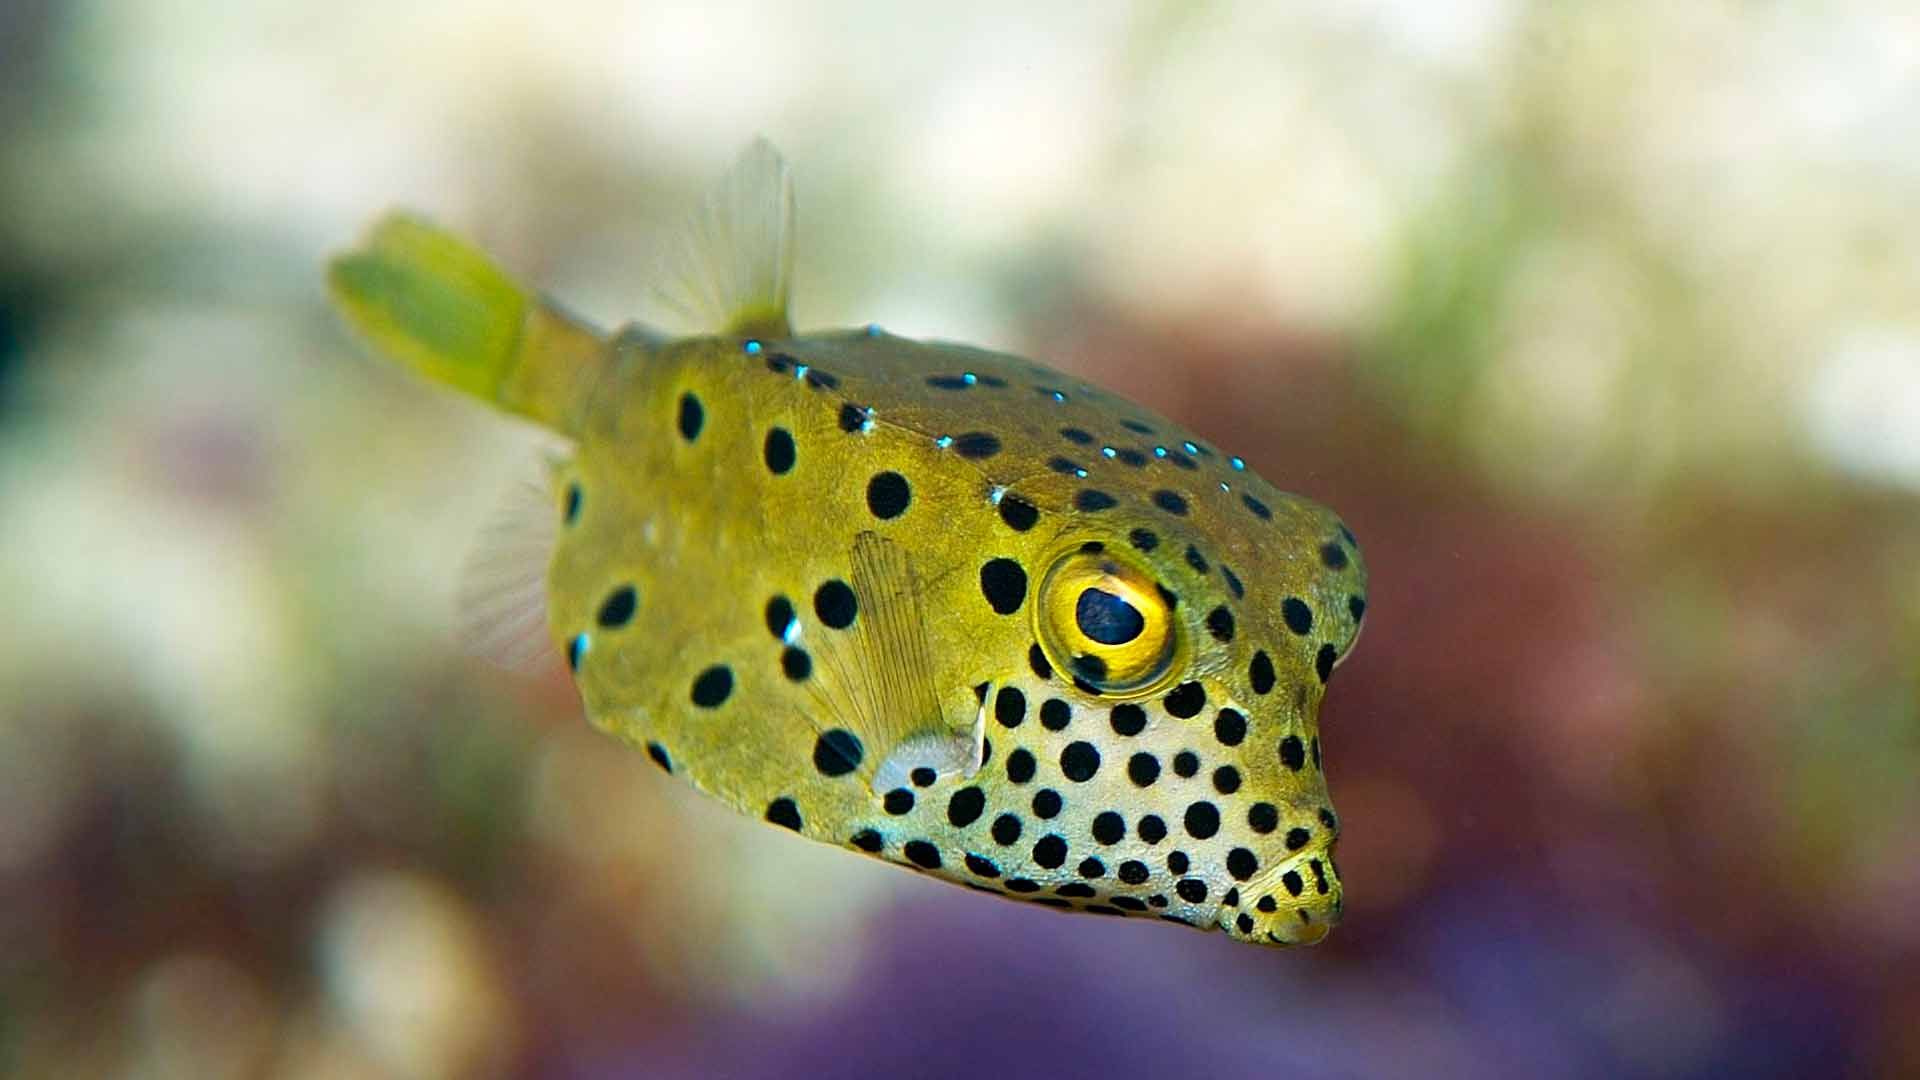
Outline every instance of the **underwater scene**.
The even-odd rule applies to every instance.
[[[1920,86],[1920,15],[1910,5],[1366,0],[1357,4],[453,3],[30,0],[0,8],[0,840],[0,1074],[37,1077],[1896,1077],[1920,1075]]]

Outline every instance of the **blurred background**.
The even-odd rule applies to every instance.
[[[751,1077],[901,1075],[1920,1076],[1920,11],[1909,2],[1365,0],[1349,3],[586,3],[9,0],[0,11],[0,1072],[23,1076]],[[1280,484],[1340,509],[1373,567],[1369,634],[1333,686],[1323,718],[1350,908],[1322,947],[1279,954],[1172,929],[996,903],[732,817],[587,728],[565,678],[468,659],[452,631],[460,563],[526,456],[528,432],[366,357],[324,307],[321,262],[389,203],[411,204],[478,237],[507,265],[607,326],[639,311],[657,238],[756,132],[783,146],[799,182],[798,322],[864,324],[1020,351],[1125,392],[1195,426]]]

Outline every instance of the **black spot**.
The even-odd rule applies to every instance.
[[[1026,711],[1026,699],[1024,693],[1016,687],[1003,687],[997,692],[994,710],[996,719],[1002,726],[1010,729],[1018,727],[1024,720]]]
[[[787,647],[782,651],[781,664],[783,673],[789,680],[797,682],[806,680],[811,675],[812,665],[810,656],[805,650],[798,647]]]
[[[1151,498],[1155,506],[1168,513],[1183,516],[1188,512],[1188,505],[1186,499],[1178,493],[1163,489],[1154,492]]]
[[[1348,605],[1351,616],[1355,622],[1359,622],[1363,617],[1366,609],[1366,602],[1362,597],[1351,594],[1348,598]]]
[[[1250,511],[1263,520],[1271,520],[1272,514],[1270,508],[1263,502],[1250,494],[1242,494],[1242,501]]]
[[[805,380],[809,387],[815,389],[828,389],[837,388],[839,381],[837,377],[825,371],[810,367],[805,376]]]
[[[1067,845],[1064,839],[1056,834],[1047,834],[1034,844],[1031,855],[1033,863],[1043,868],[1054,869],[1063,865],[1067,852]]]
[[[1163,583],[1156,582],[1156,589],[1169,608],[1173,608],[1178,606],[1179,600],[1178,594],[1168,589]]]
[[[1104,862],[1096,857],[1089,857],[1083,859],[1077,869],[1082,878],[1093,879],[1104,877],[1106,870]]]
[[[690,392],[685,392],[679,400],[678,429],[683,438],[689,442],[696,440],[700,433],[704,424],[704,409],[698,397]]]
[[[927,377],[927,384],[936,388],[946,390],[966,390],[972,386],[974,380],[970,380],[960,375],[936,375]]]
[[[1243,741],[1247,730],[1245,718],[1239,711],[1231,708],[1223,708],[1215,719],[1215,734],[1218,741],[1227,746],[1237,746]]]
[[[973,824],[983,813],[985,806],[985,794],[977,785],[958,789],[950,798],[947,812],[950,824],[957,828],[964,828]]]
[[[817,739],[813,754],[815,768],[824,775],[831,777],[844,776],[858,768],[864,758],[864,750],[860,739],[853,732],[836,728],[821,734]]]
[[[1309,829],[1296,827],[1289,830],[1285,837],[1285,845],[1289,851],[1296,851],[1303,847],[1310,842],[1311,835]]]
[[[1279,756],[1281,761],[1289,770],[1298,772],[1303,766],[1305,761],[1305,753],[1302,741],[1297,735],[1289,735],[1281,740],[1279,744]]]
[[[1171,715],[1184,719],[1194,717],[1205,707],[1206,695],[1203,687],[1197,682],[1187,682],[1179,686],[1164,699],[1164,706]]]
[[[990,374],[980,374],[976,376],[978,382],[982,385],[992,388],[998,389],[1005,388],[1007,384],[1005,380],[998,376]]]
[[[1304,890],[1304,882],[1297,871],[1289,870],[1282,875],[1281,882],[1291,896],[1299,897]]]
[[[1236,847],[1231,850],[1226,859],[1226,866],[1230,874],[1238,881],[1246,881],[1256,873],[1258,868],[1258,861],[1252,852],[1245,848]]]
[[[1175,874],[1185,874],[1189,868],[1189,858],[1184,851],[1176,850],[1169,854],[1166,861],[1169,871]]]
[[[1203,903],[1206,899],[1208,890],[1204,882],[1198,879],[1186,878],[1176,883],[1175,890],[1178,896],[1184,901],[1194,904]]]
[[[921,766],[913,769],[909,774],[909,778],[916,787],[923,788],[931,787],[938,780],[938,774],[934,769],[928,766]]]
[[[1185,554],[1185,561],[1197,572],[1203,574],[1207,573],[1209,569],[1209,564],[1201,552],[1194,545],[1188,545]]]
[[[871,419],[870,409],[849,403],[841,406],[838,416],[838,422],[841,429],[848,433],[854,433],[862,431]]]
[[[1249,669],[1249,679],[1251,687],[1256,694],[1265,695],[1273,689],[1277,678],[1270,657],[1263,651],[1257,651],[1251,662]]]
[[[996,878],[1000,876],[1000,870],[994,862],[977,854],[968,853],[965,857],[965,863],[969,870],[976,875],[985,878]]]
[[[883,799],[883,806],[887,813],[894,816],[900,816],[909,813],[914,807],[916,800],[915,794],[911,790],[904,788],[896,788],[886,793]]]
[[[1337,652],[1331,644],[1323,644],[1316,655],[1315,665],[1316,673],[1323,684],[1329,680],[1337,657]]]
[[[767,355],[765,365],[770,372],[780,374],[787,372],[794,359],[788,354],[776,352]]]
[[[1121,421],[1122,426],[1139,434],[1150,435],[1154,434],[1154,429],[1147,425],[1139,421],[1129,419]]]
[[[1001,557],[990,560],[982,566],[980,573],[981,589],[992,610],[1001,615],[1007,615],[1018,611],[1024,602],[1027,589],[1027,575],[1021,564],[1013,559]]]
[[[1069,441],[1078,445],[1091,445],[1095,440],[1091,434],[1081,429],[1073,427],[1061,428],[1059,433]]]
[[[981,765],[984,766],[992,760],[993,754],[993,745],[991,739],[983,736],[981,742]]]
[[[1341,535],[1349,545],[1357,546],[1357,539],[1354,533],[1344,523],[1338,526]]]
[[[1097,773],[1100,763],[1099,751],[1091,743],[1084,741],[1074,741],[1062,750],[1060,757],[1060,767],[1063,774],[1070,780],[1076,782],[1087,782]]]
[[[870,480],[867,489],[867,502],[870,510],[875,517],[883,519],[896,518],[905,512],[911,500],[911,489],[905,478],[897,472],[884,471],[874,475]]]
[[[1144,528],[1135,528],[1129,532],[1129,541],[1137,549],[1143,552],[1150,552],[1156,549],[1159,543],[1159,537],[1153,532]]]
[[[1250,829],[1255,833],[1263,835],[1271,833],[1278,826],[1278,810],[1272,803],[1258,802],[1249,807],[1247,818]]]
[[[1040,720],[1043,727],[1051,731],[1062,731],[1069,725],[1072,715],[1071,707],[1064,700],[1053,698],[1043,703],[1040,712]]]
[[[616,628],[624,625],[631,620],[637,605],[637,593],[632,585],[622,585],[609,594],[601,606],[597,615],[597,623],[604,628]]]
[[[766,465],[770,472],[776,475],[782,475],[788,472],[794,467],[797,455],[795,442],[791,433],[784,428],[775,426],[769,430],[764,442],[763,455]]]
[[[1096,694],[1100,691],[1093,684],[1106,680],[1108,672],[1108,666],[1103,658],[1089,655],[1074,656],[1072,663],[1076,676],[1076,685],[1086,692]]]
[[[1052,680],[1053,669],[1044,652],[1037,642],[1030,646],[1029,655],[1030,668],[1038,678],[1044,681]]]
[[[1254,928],[1254,921],[1249,915],[1242,913],[1236,917],[1235,925],[1239,932],[1243,934],[1250,934]]]
[[[1056,895],[1074,898],[1091,898],[1096,896],[1097,892],[1091,886],[1076,882],[1060,886],[1054,890]]]
[[[1097,512],[1107,510],[1117,505],[1117,500],[1112,496],[1096,489],[1083,489],[1075,495],[1075,505],[1079,510],[1087,512]]]
[[[1321,547],[1320,554],[1323,562],[1329,569],[1338,570],[1343,569],[1347,564],[1348,560],[1345,550],[1336,542],[1328,542]]]
[[[1051,819],[1059,813],[1063,805],[1063,800],[1057,792],[1049,788],[1044,788],[1036,793],[1031,804],[1033,812],[1043,820]]]
[[[1263,896],[1257,901],[1256,906],[1258,910],[1264,913],[1274,913],[1277,909],[1277,903],[1274,897],[1270,896]]]
[[[1318,817],[1323,826],[1330,830],[1337,830],[1338,826],[1336,816],[1329,808],[1323,807],[1318,812]]]
[[[1006,773],[1010,781],[1016,784],[1023,784],[1030,781],[1036,773],[1037,763],[1032,754],[1026,748],[1018,748],[1008,755],[1006,766]]]
[[[1129,448],[1116,448],[1113,457],[1129,466],[1137,468],[1145,467],[1149,459],[1142,452]]]
[[[1230,590],[1236,598],[1244,598],[1245,594],[1244,585],[1236,574],[1229,568],[1223,564],[1219,569]]]
[[[1055,456],[1047,462],[1048,467],[1053,471],[1061,475],[1078,476],[1086,472],[1085,468],[1078,463],[1065,457]]]
[[[1176,774],[1183,778],[1190,778],[1196,774],[1199,768],[1199,760],[1196,754],[1191,751],[1182,751],[1175,755],[1173,768]]]
[[[1190,471],[1196,470],[1198,466],[1194,460],[1183,452],[1176,450],[1170,450],[1166,458],[1181,468]]]
[[[769,631],[776,640],[784,640],[796,616],[795,611],[790,601],[784,595],[777,595],[768,602],[765,613],[766,624]]]
[[[1218,811],[1213,803],[1202,800],[1190,804],[1185,811],[1183,820],[1186,833],[1196,839],[1204,840],[1210,838],[1218,832],[1220,821]]]
[[[1219,794],[1227,795],[1235,793],[1241,785],[1241,779],[1238,769],[1231,765],[1223,765],[1215,769],[1212,780],[1215,789]]]
[[[1142,817],[1136,827],[1136,834],[1142,841],[1150,846],[1159,843],[1167,834],[1167,827],[1163,819],[1155,814],[1149,814]]]
[[[1032,880],[1021,878],[1009,878],[1005,883],[1008,892],[1024,894],[1036,892],[1042,887]]]
[[[941,856],[933,844],[924,840],[912,840],[905,845],[903,850],[908,859],[918,866],[927,869],[939,869],[942,864]]]
[[[985,459],[998,454],[1002,448],[1000,440],[992,434],[984,432],[969,432],[955,437],[951,445],[952,449],[962,457],[970,459]]]
[[[1205,622],[1211,635],[1217,640],[1223,643],[1231,642],[1235,635],[1235,621],[1231,612],[1224,605],[1214,608],[1207,616]]]
[[[714,708],[725,702],[732,692],[734,679],[730,668],[725,665],[714,665],[703,671],[695,680],[691,689],[691,699],[695,705],[704,708]]]
[[[785,827],[797,832],[802,829],[802,821],[795,802],[789,797],[779,797],[769,804],[764,819],[771,823]]]
[[[1309,860],[1309,868],[1316,881],[1316,891],[1323,895],[1329,893],[1329,883],[1320,860]]]
[[[1003,813],[996,817],[990,829],[990,834],[995,841],[1003,846],[1011,845],[1019,839],[1022,830],[1020,820],[1013,814]]]
[[[1039,515],[1037,508],[1019,497],[1011,495],[1003,495],[998,506],[999,517],[1011,528],[1018,532],[1028,531],[1037,523]]]
[[[1150,876],[1150,871],[1144,863],[1137,860],[1126,860],[1121,863],[1117,869],[1117,877],[1124,883],[1131,885],[1139,885],[1145,883]],[[1119,898],[1115,898],[1115,903],[1119,902]]]
[[[986,700],[987,693],[991,686],[989,682],[984,681],[974,685],[973,689],[977,702],[984,704]]]
[[[1306,635],[1310,633],[1313,625],[1313,614],[1311,608],[1302,600],[1296,597],[1287,597],[1282,604],[1282,612],[1284,620],[1289,629],[1297,635]]]
[[[1320,741],[1318,737],[1314,737],[1309,742],[1309,757],[1316,771],[1322,767]]]
[[[577,672],[586,645],[587,635],[583,634],[576,634],[569,640],[567,650],[567,659],[570,669]]]
[[[854,591],[845,582],[838,579],[830,579],[817,589],[814,598],[814,607],[816,614],[823,624],[834,629],[844,629],[852,625],[857,615],[858,607]]]
[[[582,504],[582,491],[579,483],[575,482],[569,484],[566,490],[563,518],[564,523],[570,525],[576,521]]]
[[[1136,736],[1144,730],[1147,720],[1145,710],[1136,704],[1124,703],[1114,707],[1110,714],[1110,724],[1115,733],[1127,737]]]
[[[1096,815],[1091,825],[1091,834],[1095,840],[1104,845],[1113,845],[1125,837],[1125,820],[1119,813],[1109,810]]]
[[[1128,774],[1131,781],[1137,786],[1144,788],[1154,783],[1160,772],[1159,760],[1153,754],[1142,752],[1132,755],[1128,763]]]
[[[850,841],[855,847],[870,853],[877,853],[883,848],[883,840],[879,833],[871,829],[863,829],[852,836]]]
[[[1076,601],[1075,619],[1078,630],[1088,638],[1103,645],[1122,645],[1137,638],[1144,630],[1145,620],[1141,612],[1123,597],[1099,588],[1089,587],[1081,591]]]
[[[1129,912],[1143,912],[1147,910],[1146,903],[1133,897],[1122,895],[1116,895],[1109,898],[1112,905]],[[1090,906],[1089,911],[1094,910]]]
[[[673,768],[670,757],[662,744],[656,741],[651,741],[646,744],[646,752],[655,764],[665,772],[672,774]]]
[[[1082,553],[1091,554],[1099,554],[1105,550],[1105,543],[1095,540],[1082,543],[1079,549]]]

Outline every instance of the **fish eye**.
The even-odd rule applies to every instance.
[[[1088,543],[1058,557],[1046,573],[1033,609],[1038,638],[1054,667],[1068,671],[1101,694],[1120,697],[1145,696],[1167,680],[1179,643],[1170,598],[1147,572],[1127,558],[1111,553],[1098,543]]]

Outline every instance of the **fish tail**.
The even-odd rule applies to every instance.
[[[339,312],[374,348],[431,380],[452,386],[498,407],[568,435],[575,435],[585,392],[608,362],[610,351],[606,336],[519,285],[473,244],[420,218],[398,212],[382,217],[359,248],[332,259],[328,274],[330,293]]]

